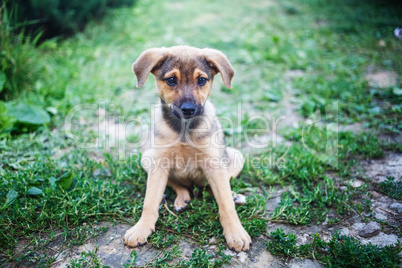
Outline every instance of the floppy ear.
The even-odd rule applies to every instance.
[[[210,66],[214,69],[216,73],[220,72],[224,83],[227,88],[231,88],[231,81],[234,76],[235,72],[231,64],[228,59],[223,53],[219,51],[214,49],[210,49],[206,48],[205,50],[204,48],[206,59]]]
[[[166,54],[166,48],[152,48],[143,52],[133,64],[132,67],[135,74],[137,78],[137,87],[141,87],[145,82],[149,74],[155,66],[165,58]]]

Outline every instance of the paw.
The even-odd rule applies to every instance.
[[[178,195],[175,200],[174,205],[175,209],[177,212],[181,212],[185,210],[187,206],[191,199],[189,194],[184,194],[182,195]]]
[[[124,243],[129,246],[132,247],[138,247],[147,243],[147,239],[149,235],[151,235],[154,231],[154,227],[140,221],[134,226],[126,231],[124,238]]]
[[[240,205],[246,203],[246,197],[244,195],[240,194],[238,194],[232,191],[233,201],[236,203],[234,204]]]
[[[225,231],[224,230],[224,234],[228,247],[232,250],[237,252],[244,251],[248,251],[250,247],[251,243],[251,239],[249,235],[244,229],[241,225],[240,227],[236,228],[231,228],[231,230]]]

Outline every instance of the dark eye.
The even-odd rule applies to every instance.
[[[177,82],[176,77],[170,77],[166,79],[165,78],[166,83],[170,86],[176,86],[177,84]]]
[[[199,77],[197,81],[198,86],[204,86],[206,84],[207,80],[207,79],[203,77]]]

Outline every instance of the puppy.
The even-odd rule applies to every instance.
[[[124,241],[128,246],[135,247],[145,244],[149,235],[155,231],[155,224],[158,218],[158,209],[163,197],[166,186],[171,186],[177,195],[174,204],[176,211],[184,210],[190,201],[190,188],[195,185],[201,187],[209,185],[219,207],[220,220],[225,238],[229,248],[238,252],[248,250],[252,240],[243,227],[236,212],[229,181],[238,175],[243,168],[244,158],[238,150],[225,146],[224,136],[221,125],[216,116],[215,108],[208,99],[211,92],[212,84],[215,75],[220,73],[226,87],[231,88],[231,81],[235,73],[227,57],[220,51],[206,48],[200,49],[187,46],[178,46],[167,48],[154,48],[144,51],[133,64],[133,70],[137,78],[137,87],[141,87],[145,82],[149,73],[155,75],[157,92],[160,99],[159,104],[155,107],[152,118],[151,144],[148,149],[143,152],[141,163],[147,174],[147,185],[142,215],[139,221],[127,231],[124,237]]]

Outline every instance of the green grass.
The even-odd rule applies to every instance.
[[[304,225],[315,221],[319,224],[325,221],[330,213],[331,209],[336,211],[336,217],[329,217],[329,223],[335,223],[340,219],[337,217],[347,214],[356,213],[356,212],[360,213],[369,208],[369,199],[367,193],[367,186],[356,189],[349,185],[346,190],[342,191],[335,187],[334,180],[325,178],[323,182],[318,184],[314,189],[310,189],[306,186],[304,186],[300,189],[290,189],[290,191],[283,194],[280,204],[274,211],[272,215],[271,220],[281,219],[285,222],[293,224],[300,224]]]
[[[393,177],[387,177],[387,179],[383,182],[379,183],[378,186],[379,191],[393,198],[400,200],[402,199],[402,184],[401,180],[395,180],[395,178]]]
[[[104,265],[103,265],[101,260],[96,254],[96,249],[95,251],[81,252],[80,257],[79,259],[75,259],[70,262],[71,263],[66,266],[69,268],[92,267],[100,267],[98,268],[109,267]]]
[[[0,200],[4,205],[1,209],[0,227],[1,246],[5,251],[5,256],[13,258],[13,249],[20,237],[30,237],[34,240],[39,239],[34,233],[47,233],[51,240],[52,230],[77,231],[82,224],[113,217],[118,220],[126,216],[131,216],[133,211],[141,209],[140,199],[132,203],[132,190],[145,191],[143,186],[138,187],[128,184],[127,180],[143,184],[145,180],[144,171],[138,168],[138,159],[131,159],[125,163],[117,163],[108,156],[105,162],[101,163],[88,159],[87,153],[76,149],[56,161],[52,157],[52,152],[61,144],[50,144],[42,141],[50,139],[48,135],[41,135],[41,138],[2,144],[2,162],[3,166],[1,180],[2,188]],[[77,241],[86,240],[82,232],[71,238]],[[104,175],[104,170],[108,170],[111,175]],[[9,199],[10,193],[14,193],[15,198]],[[63,182],[63,174],[65,180],[72,180],[68,183]],[[58,139],[59,143],[63,143],[63,139]],[[54,136],[52,141],[57,140]],[[65,174],[70,174],[67,178]]]
[[[332,223],[337,223],[343,216],[348,217],[352,214],[370,210],[370,196],[367,190],[369,186],[365,185],[357,188],[352,187],[346,180],[350,178],[356,162],[355,158],[377,158],[383,156],[383,151],[377,137],[367,133],[355,135],[350,132],[339,132],[339,141],[337,153],[324,157],[317,157],[306,150],[306,146],[311,147],[319,141],[324,140],[325,133],[318,128],[314,128],[304,136],[305,143],[301,144],[301,132],[299,128],[287,132],[285,136],[294,142],[289,146],[277,146],[267,153],[260,155],[263,159],[275,154],[277,158],[285,158],[286,161],[278,163],[269,169],[258,167],[246,166],[242,174],[256,185],[263,183],[267,186],[279,185],[288,186],[289,190],[283,194],[279,206],[273,211],[270,220],[303,225],[313,222],[319,223],[325,221],[330,213],[334,212],[328,220]],[[336,172],[340,178],[335,179],[327,175],[332,172]],[[324,149],[319,143],[316,150]],[[343,186],[343,190],[338,189]]]
[[[323,241],[317,234],[313,236],[313,240],[309,243],[298,246],[296,243],[297,236],[290,233],[286,234],[281,228],[271,232],[270,233],[271,240],[267,243],[267,248],[271,253],[285,257],[313,258],[328,267],[399,267],[401,256],[398,255],[401,250],[402,246],[400,242],[394,246],[386,246],[382,248],[371,244],[363,244],[355,238],[346,236],[342,236],[338,234],[334,234],[328,242]]]
[[[231,257],[232,256],[223,254],[221,248],[218,254],[223,258],[219,259],[215,259],[214,261],[211,261],[212,256],[208,254],[205,250],[195,249],[190,260],[191,261],[186,261],[180,264],[186,267],[200,267],[204,268],[215,267],[221,267],[226,264],[228,264],[231,259]]]
[[[400,135],[401,103],[400,80],[393,87],[383,88],[369,85],[364,78],[369,69],[402,72],[402,43],[392,35],[394,28],[401,23],[402,8],[391,1],[382,2],[349,0],[335,1],[308,0],[301,2],[292,0],[247,2],[242,0],[235,5],[231,1],[199,2],[183,1],[179,3],[144,0],[132,7],[112,10],[103,20],[90,23],[85,31],[65,40],[48,40],[34,50],[21,46],[25,56],[38,62],[31,75],[18,83],[29,83],[17,101],[40,106],[50,114],[51,122],[38,128],[9,133],[14,122],[0,102],[0,130],[6,130],[0,141],[0,245],[2,252],[0,262],[18,265],[49,266],[56,258],[47,248],[50,242],[60,239],[64,242],[59,252],[82,244],[106,230],[92,223],[107,221],[134,224],[140,216],[145,190],[146,175],[139,165],[138,156],[122,156],[115,147],[83,149],[63,129],[64,120],[71,108],[82,103],[97,104],[104,101],[108,115],[118,117],[140,116],[149,120],[149,104],[157,100],[152,76],[142,89],[136,89],[131,64],[142,51],[150,47],[183,44],[221,49],[228,56],[237,72],[231,89],[225,89],[218,76],[211,97],[219,115],[233,119],[234,125],[224,123],[226,137],[230,146],[244,145],[246,132],[254,137],[260,134],[257,130],[265,125],[260,121],[246,122],[256,114],[270,117],[284,115],[292,106],[302,120],[319,111],[323,116],[323,123],[335,123],[331,109],[337,104],[337,119],[341,124],[362,123],[362,134],[325,129],[325,124],[314,124],[303,129],[303,125],[280,128],[279,132],[290,145],[274,144],[250,155],[266,161],[264,166],[247,163],[239,178],[231,181],[233,190],[248,195],[247,203],[236,207],[243,225],[253,238],[266,234],[267,222],[280,222],[293,225],[318,224],[328,219],[329,226],[358,214],[364,219],[371,208],[369,190],[374,188],[396,199],[400,198],[398,181],[390,179],[377,186],[368,181],[362,187],[354,188],[350,184],[362,159],[381,159],[390,151],[401,153],[400,145],[394,141],[384,142],[380,136],[384,134],[393,137]],[[164,250],[150,265],[161,267],[169,262],[182,267],[208,267],[225,265],[229,259],[221,250],[212,255],[201,248],[214,236],[223,245],[224,239],[218,217],[218,208],[214,200],[205,191],[203,197],[192,201],[187,210],[174,216],[162,205],[156,233],[148,239],[153,248]],[[295,245],[294,237],[279,232],[272,235],[271,252],[284,256],[316,258],[325,265],[335,267],[384,263],[391,266],[397,262],[398,247],[380,249],[374,246],[362,245],[351,238],[334,236],[329,243],[316,237],[305,247]],[[95,141],[97,133],[95,111],[89,109],[78,113],[73,124],[75,137],[81,141]],[[70,267],[102,267],[102,262],[94,252],[85,252],[76,260],[71,261]],[[182,254],[175,245],[182,239],[190,239],[199,246],[189,261],[176,261]],[[277,208],[268,216],[264,207],[273,187],[286,189]],[[167,190],[166,200],[170,210],[175,196],[171,190]],[[13,251],[16,246],[30,243],[17,254]],[[134,252],[126,266],[134,266],[136,258]],[[300,76],[290,77],[288,71],[299,71]],[[242,114],[236,113],[240,99],[242,104]],[[360,263],[352,254],[365,256]]]
[[[207,268],[212,267],[216,268],[228,264],[232,257],[232,256],[223,254],[223,246],[220,246],[219,249],[215,255],[210,255],[206,250],[202,249],[195,249],[192,254],[191,259],[187,261],[186,260],[182,260],[175,262],[171,262],[176,258],[181,256],[181,252],[177,246],[173,246],[170,252],[165,250],[164,254],[160,253],[153,261],[141,267],[196,267]],[[131,257],[123,266],[127,268],[132,267],[140,267],[135,265],[137,257],[137,253],[133,250],[130,256]],[[78,264],[82,264],[81,260],[77,261],[72,261],[72,265]],[[91,252],[81,254],[87,257]],[[89,256],[96,261],[96,255]],[[81,267],[79,266],[70,266],[73,267]]]
[[[48,244],[54,241],[54,230],[62,230],[66,248],[82,244],[90,238],[101,234],[100,230],[94,226],[91,231],[81,228],[82,224],[108,220],[128,222],[133,225],[139,218],[145,191],[145,173],[140,166],[138,157],[131,158],[126,161],[118,161],[109,155],[105,155],[105,161],[99,162],[89,159],[86,151],[76,148],[56,161],[51,153],[64,148],[62,137],[50,137],[50,134],[42,133],[30,141],[24,140],[2,143],[2,164],[1,177],[2,191],[0,196],[1,210],[0,227],[0,241],[5,253],[2,257],[7,261],[13,260],[17,263],[35,263],[50,264],[54,259],[45,251],[41,251]],[[159,249],[165,249],[180,239],[180,235],[192,238],[203,246],[214,236],[223,244],[224,240],[218,215],[218,208],[214,199],[204,192],[203,198],[193,200],[186,211],[175,216],[165,209],[161,210],[157,226],[157,232],[150,237],[149,244]],[[253,236],[258,236],[266,231],[265,211],[265,199],[259,195],[249,197],[247,204],[236,208],[246,230]],[[18,237],[28,237],[34,247],[16,258],[13,250],[19,241]],[[238,192],[250,185],[239,180],[233,185],[233,189]],[[167,199],[171,210],[173,209],[173,201],[175,196],[172,191],[168,191]],[[91,255],[82,255],[82,262],[86,262]],[[37,252],[35,259],[31,256],[33,252]],[[45,239],[38,234],[45,235]]]
[[[8,99],[14,96],[22,93],[26,93],[32,90],[32,86],[35,82],[37,77],[43,69],[40,60],[40,53],[35,48],[41,35],[39,34],[33,37],[25,37],[23,29],[19,34],[15,32],[21,30],[21,22],[19,26],[15,20],[15,9],[10,10],[6,8],[5,3],[1,3],[0,8],[0,22],[2,26],[0,30],[0,100]]]

